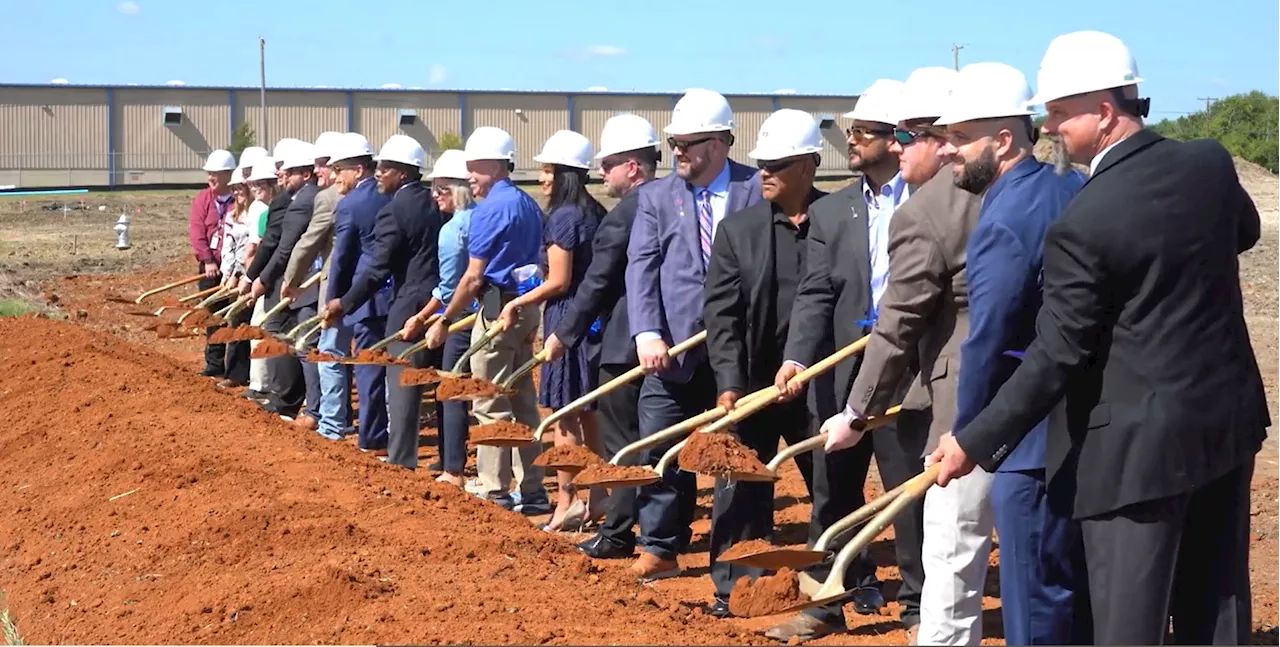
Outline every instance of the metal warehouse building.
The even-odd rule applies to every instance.
[[[97,187],[201,183],[203,158],[213,149],[229,147],[234,130],[245,121],[257,132],[261,110],[258,88],[166,86],[0,85],[0,186],[33,187]],[[372,89],[283,88],[266,90],[268,141],[289,137],[312,140],[325,130],[362,132],[376,148],[392,135],[400,132],[418,140],[432,157],[440,151],[438,140],[448,132],[464,137],[479,125],[505,128],[517,140],[517,175],[529,178],[538,168],[532,160],[547,137],[559,129],[577,130],[596,142],[607,118],[626,111],[649,119],[659,131],[666,126],[678,94],[451,91]],[[774,110],[787,107],[806,110],[823,120],[827,142],[821,171],[831,174],[846,173],[845,146],[838,115],[852,109],[856,96],[783,95],[728,95],[737,125],[732,157],[745,163],[762,121]],[[664,162],[670,162],[670,150],[664,150]]]

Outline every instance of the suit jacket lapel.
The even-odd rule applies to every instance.
[[[850,249],[860,273],[860,279],[870,293],[871,263],[869,247],[869,218],[867,206],[863,193],[865,180],[860,177],[855,186],[855,190],[849,193],[849,206],[853,216],[846,221],[850,229]]]
[[[1106,154],[1099,164],[1096,170],[1086,182],[1096,177],[1125,159],[1155,143],[1164,139],[1161,135],[1151,130],[1144,129],[1122,141]]]
[[[672,185],[672,193],[671,198],[676,218],[675,226],[677,231],[677,236],[684,238],[692,255],[694,263],[694,271],[701,275],[705,274],[705,269],[702,264],[701,253],[700,235],[698,221],[696,199],[691,189],[686,181],[678,178]]]

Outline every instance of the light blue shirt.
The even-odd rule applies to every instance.
[[[447,306],[450,302],[457,286],[469,262],[468,246],[469,228],[472,210],[468,208],[455,211],[453,215],[441,228],[438,239],[439,281],[431,295]],[[465,312],[474,311],[474,301],[466,308]]]
[[[871,277],[872,315],[877,312],[887,285],[889,268],[888,242],[890,222],[894,212],[909,198],[907,185],[900,172],[880,187],[879,194],[874,193],[868,185],[863,184],[863,196],[867,204],[869,235],[869,252],[871,267]]]
[[[698,208],[701,193],[704,189],[710,192],[710,200],[712,212],[712,230],[711,234],[713,242],[719,224],[727,214],[727,210],[730,179],[730,167],[727,159],[719,173],[707,186],[689,185],[693,194],[695,226],[697,226]],[[659,331],[646,331],[636,334],[635,339],[638,344],[653,339],[661,339]]]

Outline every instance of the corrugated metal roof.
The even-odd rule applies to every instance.
[[[415,93],[419,92],[457,94],[527,94],[580,95],[584,94],[599,95],[656,95],[681,96],[684,91],[638,90],[616,91],[532,89],[528,90],[504,89],[477,89],[461,88],[441,89],[362,87],[267,86],[267,91],[348,92]],[[259,91],[259,86],[227,86],[146,84],[16,83],[0,83],[0,87],[33,88],[46,87],[104,89],[212,90],[229,91]],[[725,92],[725,97],[770,97],[779,96],[791,98],[856,98],[857,94],[827,94],[759,92],[755,93]]]

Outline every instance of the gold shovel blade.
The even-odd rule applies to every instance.
[[[585,479],[575,478],[573,484],[577,486],[588,487],[586,486],[611,488],[618,487],[639,487],[656,483],[660,481],[661,477],[656,471],[651,474],[644,476],[609,478],[605,478]]]
[[[794,570],[800,570],[821,563],[830,555],[826,552],[797,548],[773,548],[775,549],[762,550],[727,559],[721,556],[717,561],[728,563],[736,563],[751,567],[772,571],[776,571],[784,567]]]
[[[739,472],[735,471],[717,475],[731,482],[736,481],[761,482],[774,482],[780,480],[780,476],[771,472],[767,473],[751,472]]]
[[[470,441],[469,444],[477,446],[514,447],[520,447],[528,444],[532,441],[528,435],[517,438],[487,438],[476,441]],[[582,470],[582,465],[577,467]]]

